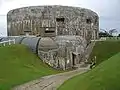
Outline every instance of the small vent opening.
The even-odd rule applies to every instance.
[[[56,21],[59,22],[64,22],[65,19],[63,18],[56,18]]]

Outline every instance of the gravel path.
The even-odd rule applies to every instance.
[[[79,69],[67,72],[54,75],[46,76],[42,78],[35,80],[29,82],[19,86],[13,88],[13,90],[55,90],[65,81],[79,74],[81,74],[89,70],[89,66],[84,68],[79,68]]]

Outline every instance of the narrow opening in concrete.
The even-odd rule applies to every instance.
[[[56,31],[45,31],[45,33],[54,33]]]
[[[86,23],[89,24],[92,22],[90,18],[88,18],[87,20],[86,18]]]
[[[65,19],[63,18],[56,18],[56,21],[59,22],[64,22]]]

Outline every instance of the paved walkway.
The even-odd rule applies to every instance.
[[[32,81],[22,85],[18,86],[12,89],[15,90],[55,90],[65,81],[75,76],[83,73],[89,70],[89,66],[84,68],[79,68],[79,69],[67,72],[54,75],[46,76],[42,78],[35,80]]]

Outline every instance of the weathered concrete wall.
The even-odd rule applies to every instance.
[[[26,7],[12,10],[8,12],[7,17],[7,24],[8,36],[12,36],[23,35],[26,33],[24,32],[27,28],[28,29],[31,31],[30,34],[35,35],[41,35],[42,30],[43,32],[44,27],[52,28],[56,30],[55,31],[56,35],[78,35],[82,36],[88,40],[99,37],[98,36],[99,24],[99,20],[98,15],[94,12],[90,10],[78,7],[59,6],[58,6],[34,6],[30,7]]]
[[[87,43],[85,39],[80,36],[66,35],[63,36],[58,36],[51,38],[48,37],[42,38],[41,39],[38,46],[38,55],[43,61],[44,62],[55,68],[61,69],[65,69],[63,70],[74,67],[76,64],[80,64],[80,63],[85,61],[83,59]]]

